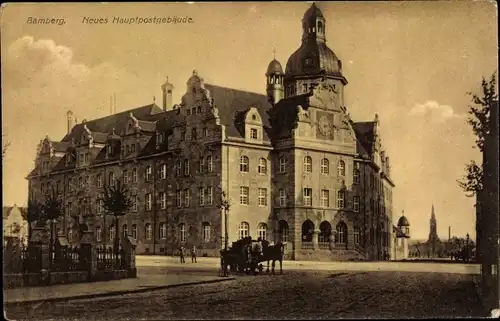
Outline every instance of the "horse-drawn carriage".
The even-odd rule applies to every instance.
[[[262,262],[267,262],[267,272],[269,272],[269,261],[272,261],[272,273],[274,273],[275,263],[278,260],[280,264],[280,273],[282,273],[282,263],[284,255],[284,244],[280,242],[274,245],[270,245],[268,241],[264,240],[252,240],[250,236],[244,238],[232,243],[232,246],[226,250],[221,250],[221,267],[224,272],[229,268],[230,272],[250,273],[257,274],[257,270],[262,273],[263,269]]]

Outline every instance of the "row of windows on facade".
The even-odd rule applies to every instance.
[[[213,186],[198,187],[198,206],[213,205]],[[191,194],[190,189],[176,190],[176,207],[190,207]],[[268,192],[267,188],[258,188],[257,193],[257,204],[260,206],[268,206]],[[250,201],[250,188],[246,186],[240,186],[240,205],[249,205]],[[323,189],[320,192],[320,202],[319,206],[327,208],[330,207],[330,191]],[[312,188],[303,188],[303,206],[312,206]],[[346,206],[345,197],[345,192],[339,189],[336,196],[336,208],[343,208]],[[158,201],[159,209],[166,209],[167,205],[167,196],[165,192],[158,192]],[[285,207],[287,202],[286,190],[282,188],[279,191],[279,197],[277,201],[280,207]],[[153,202],[151,193],[145,193],[145,211],[151,211]],[[353,212],[359,212],[360,208],[360,196],[354,196],[352,206]],[[131,195],[132,206],[131,211],[137,213],[138,195]],[[97,208],[97,214],[103,214],[103,202],[100,198]],[[73,203],[68,201],[68,214],[71,215]],[[91,212],[85,205],[82,212],[85,215]],[[371,204],[372,212],[376,206],[376,202],[372,200]],[[78,204],[91,204],[86,200]],[[385,214],[385,208],[381,207],[382,214]]]
[[[121,228],[121,236],[130,236],[135,239],[139,239],[138,230],[136,223],[131,226],[131,230],[129,235],[128,225],[124,224]],[[211,227],[209,222],[203,222],[202,225],[202,238],[201,238],[203,242],[211,242]],[[158,228],[158,239],[163,240],[167,240],[167,223],[159,223]],[[186,226],[183,222],[178,225],[178,237],[180,242],[185,242],[187,234]],[[152,224],[148,223],[144,225],[144,240],[152,240],[153,236],[153,229]],[[110,225],[107,235],[109,241],[113,241],[115,237],[115,225]],[[103,240],[103,229],[99,226],[97,226],[95,232],[97,241],[99,242]],[[68,238],[72,239],[71,238],[72,231],[70,229],[68,232]]]
[[[240,186],[240,204],[245,205],[249,205],[250,195],[250,188],[246,186]],[[258,200],[257,204],[260,206],[267,206],[268,192],[266,188],[258,188],[257,199]],[[330,191],[322,189],[320,195],[320,207],[330,207]],[[303,188],[303,206],[312,206],[312,188]],[[337,191],[336,204],[336,208],[344,208],[346,204],[345,203],[345,192],[342,190]],[[279,197],[277,201],[280,207],[285,207],[287,202],[287,197],[285,189],[281,188],[278,193],[279,193]],[[360,206],[360,196],[353,196],[353,210],[358,213]]]
[[[90,176],[75,178],[70,178],[68,191],[72,191],[76,188],[90,188]],[[122,179],[123,183],[137,183],[138,180],[137,169],[135,168],[130,171],[130,174],[128,170],[123,170],[122,175]],[[199,172],[202,173],[206,170],[208,172],[213,172],[213,165],[212,156],[208,156],[205,158],[200,158],[199,168]],[[158,171],[158,179],[163,180],[167,178],[167,164],[161,164]],[[144,180],[147,182],[153,180],[153,175],[152,166],[147,166],[144,171]],[[108,182],[112,187],[116,181],[116,176],[114,172],[108,173]],[[96,186],[99,188],[103,187],[103,178],[102,174],[96,174]],[[184,159],[184,175],[188,176],[190,174],[189,159]],[[176,166],[176,176],[181,176],[181,161],[178,159]],[[60,180],[56,182],[56,191],[61,192],[61,182]],[[45,192],[45,184],[41,183],[41,191],[43,195]],[[49,190],[52,184],[47,183],[47,190]]]

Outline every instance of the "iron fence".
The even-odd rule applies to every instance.
[[[126,269],[126,263],[125,252],[122,248],[117,252],[111,247],[107,247],[103,246],[96,249],[97,259],[97,269],[100,270]]]

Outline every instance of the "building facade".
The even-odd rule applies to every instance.
[[[392,217],[392,192],[394,184],[391,178],[389,157],[382,147],[378,114],[372,121],[353,122],[344,103],[344,89],[348,81],[343,75],[341,61],[326,44],[325,19],[321,11],[314,4],[304,13],[302,44],[289,58],[284,73],[280,63],[275,59],[269,64],[265,76],[266,94],[260,94],[206,84],[195,70],[187,82],[187,89],[178,105],[172,102],[173,84],[162,84],[162,107],[152,104],[102,118],[75,124],[73,113],[67,112],[68,133],[60,142],[47,138],[40,142],[35,168],[28,177],[31,198],[40,198],[50,186],[54,186],[64,199],[66,210],[58,225],[61,234],[68,234],[70,241],[77,242],[78,236],[74,226],[82,225],[94,231],[99,242],[111,244],[114,234],[111,217],[105,217],[97,200],[105,184],[112,184],[119,178],[128,185],[134,205],[132,211],[120,220],[121,232],[138,239],[138,253],[170,254],[182,244],[197,245],[203,255],[217,255],[223,244],[225,225],[224,212],[220,205],[220,194],[224,191],[230,203],[227,221],[229,243],[246,236],[286,242],[287,257],[297,259],[383,259],[390,251],[393,230]]]

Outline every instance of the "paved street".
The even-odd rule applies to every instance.
[[[33,312],[32,317],[37,320],[60,320],[177,319],[292,319],[300,318],[311,319],[381,317],[390,318],[407,317],[447,317],[482,316],[481,308],[470,275],[463,274],[396,272],[375,272],[287,271],[282,275],[238,276],[236,280],[220,283],[199,285],[110,297],[41,304]],[[26,306],[14,306],[6,308],[6,314],[9,319],[26,319]],[[164,268],[158,267],[142,268],[140,273],[155,273]],[[202,271],[190,273],[204,274]]]
[[[283,261],[283,270],[311,270],[316,271],[320,270],[327,271],[361,271],[365,272],[370,271],[421,272],[455,273],[462,274],[480,274],[480,266],[476,264],[469,264],[455,263],[451,261],[443,261],[443,263],[431,262],[402,262],[392,261],[370,262],[325,262],[303,261]],[[220,265],[220,259],[213,257],[206,257],[198,258],[198,263],[192,264],[190,258],[186,258],[186,264],[179,264],[179,258],[170,256],[136,256],[136,265],[139,267],[152,267],[170,269],[174,268],[188,271],[200,269],[209,272],[216,273]],[[277,263],[276,269],[279,270],[279,264]]]

